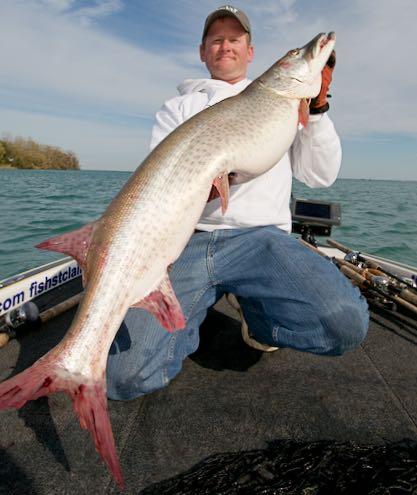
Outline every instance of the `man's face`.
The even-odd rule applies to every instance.
[[[239,22],[234,17],[225,17],[216,20],[211,24],[204,43],[200,47],[200,55],[201,61],[205,63],[213,79],[223,80],[232,84],[246,78],[248,64],[253,60],[253,48],[249,43],[247,34]]]

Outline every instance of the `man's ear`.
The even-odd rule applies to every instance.
[[[248,61],[249,63],[252,62],[252,61],[254,57],[254,49],[253,45],[250,45],[248,48]]]
[[[201,62],[206,62],[205,52],[205,48],[204,44],[200,44],[199,48],[200,54],[200,58]]]

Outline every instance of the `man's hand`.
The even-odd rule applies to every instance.
[[[326,112],[329,108],[329,104],[327,100],[329,87],[332,80],[332,75],[336,62],[336,54],[334,50],[333,50],[329,57],[328,61],[322,71],[322,82],[321,89],[319,95],[311,100],[310,105],[310,114],[320,114]]]

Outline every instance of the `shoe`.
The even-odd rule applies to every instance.
[[[273,352],[279,349],[279,347],[268,346],[257,341],[249,335],[249,331],[248,326],[244,318],[242,309],[236,298],[233,293],[228,293],[226,297],[228,302],[239,314],[241,322],[241,327],[242,337],[245,343],[249,346],[258,350],[265,352]]]

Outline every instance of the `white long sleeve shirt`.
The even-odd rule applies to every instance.
[[[310,187],[328,187],[336,180],[341,164],[341,145],[333,124],[327,114],[310,116],[309,122],[306,128],[300,127],[290,149],[274,167],[264,174],[246,183],[231,186],[228,207],[224,216],[221,211],[220,198],[208,202],[196,227],[200,230],[210,231],[221,229],[274,225],[287,232],[291,231],[290,201],[293,176]],[[210,79],[199,79],[195,80],[186,80],[177,87],[180,95],[165,102],[161,109],[157,112],[151,140],[151,150],[179,125],[200,111],[226,98],[240,93],[251,81],[246,79],[233,85],[223,81]]]

